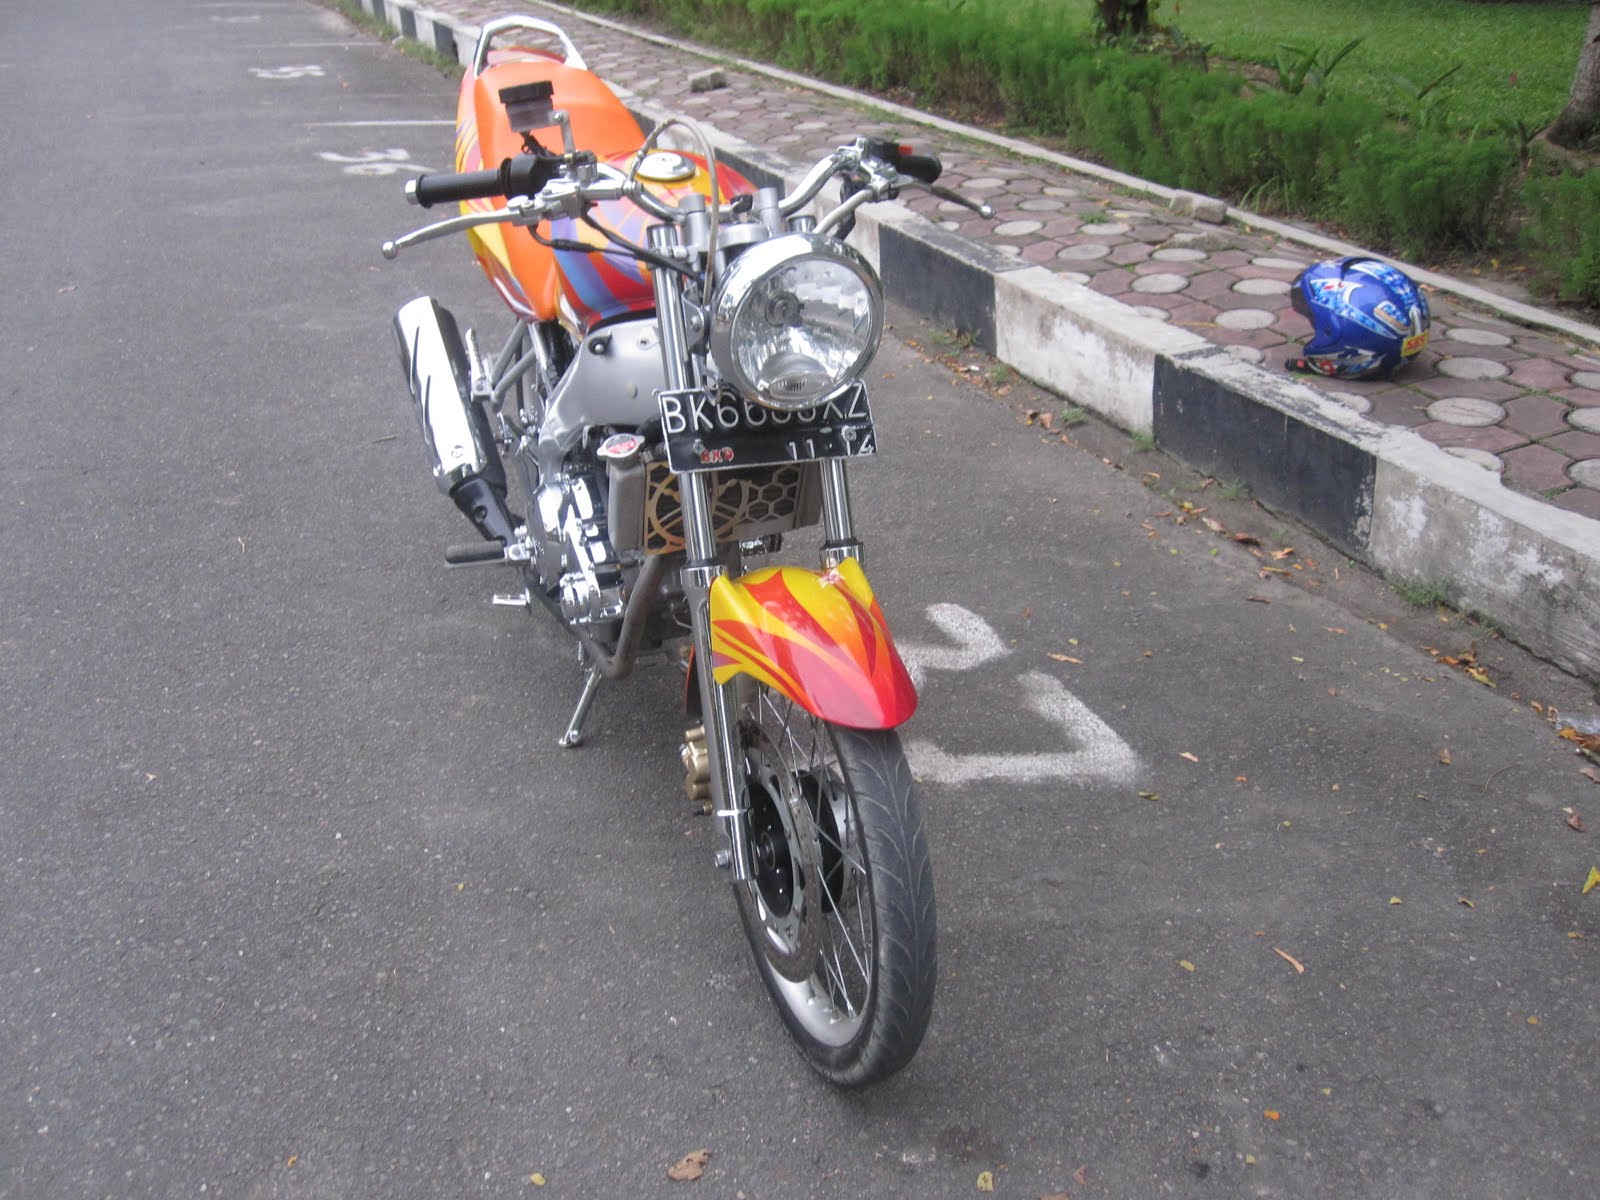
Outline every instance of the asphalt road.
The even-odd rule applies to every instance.
[[[942,975],[932,1031],[911,1069],[865,1095],[832,1092],[784,1044],[711,858],[715,832],[678,799],[676,679],[657,668],[605,693],[583,750],[554,748],[578,685],[569,645],[551,627],[485,603],[500,579],[438,569],[440,548],[466,530],[426,477],[387,324],[395,306],[424,290],[494,331],[501,319],[462,247],[439,243],[385,264],[376,246],[414,220],[398,189],[409,172],[448,165],[453,85],[304,2],[32,0],[0,22],[5,235],[0,244],[5,469],[0,504],[0,1197],[957,1196],[1008,1196],[1589,1197],[1595,1188],[1600,894],[1579,891],[1600,850],[1567,819],[1600,813],[1572,751],[1525,703],[1561,682],[1522,662],[1522,703],[1436,661],[1417,641],[1459,654],[1470,631],[1430,613],[1428,640],[1381,628],[1358,570],[1109,434],[1091,454],[1018,420],[1024,389],[998,396],[938,363],[938,335],[902,320],[875,373],[883,457],[856,473],[874,586],[924,681],[924,706],[905,732],[923,783],[938,885]],[[1181,515],[1184,500],[1262,538],[1265,558]],[[713,1155],[698,1183],[669,1183],[666,1167],[700,1147]]]

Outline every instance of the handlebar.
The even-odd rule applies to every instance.
[[[596,167],[592,155],[583,164],[544,154],[521,154],[503,161],[499,168],[471,172],[425,174],[406,183],[407,199],[420,207],[494,197],[511,197],[504,207],[490,212],[472,213],[431,225],[383,245],[384,256],[392,258],[406,246],[478,225],[508,221],[529,225],[559,213],[577,218],[594,203],[627,198],[660,221],[679,221],[683,215],[650,192],[636,179],[607,166]],[[900,187],[914,182],[946,200],[957,202],[988,218],[994,210],[935,184],[943,169],[937,156],[913,154],[909,147],[881,139],[860,138],[817,163],[793,192],[778,203],[783,217],[793,216],[811,202],[830,178],[843,174],[844,201],[818,223],[819,231],[837,230],[840,237],[848,234],[856,210],[867,202],[895,197]]]

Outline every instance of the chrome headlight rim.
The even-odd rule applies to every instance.
[[[709,338],[711,358],[723,380],[751,400],[777,412],[804,411],[840,393],[863,375],[880,346],[885,323],[882,289],[875,271],[860,252],[835,238],[815,233],[789,233],[762,241],[745,249],[722,275],[712,304]],[[817,394],[796,398],[776,397],[746,371],[739,361],[741,322],[758,288],[781,270],[808,261],[841,267],[860,282],[865,296],[867,327],[852,361],[833,376],[831,384]]]

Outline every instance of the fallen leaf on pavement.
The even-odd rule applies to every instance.
[[[1068,655],[1051,652],[1048,656],[1055,661],[1071,663],[1078,665],[1082,665],[1082,660]]]
[[[1558,736],[1566,740],[1573,741],[1580,751],[1591,756],[1600,755],[1600,734],[1579,732],[1575,727],[1568,725],[1558,730]]]
[[[1442,747],[1438,752],[1438,761],[1442,764],[1447,765],[1451,765],[1452,761],[1451,753],[1449,747]]]
[[[1295,553],[1294,548],[1290,547],[1286,547],[1271,553],[1271,557],[1275,560],[1282,560],[1291,556]]]
[[[1246,597],[1248,601],[1265,604],[1269,604],[1272,602],[1269,598],[1253,594]]]
[[[1585,831],[1584,823],[1581,814],[1575,812],[1567,817],[1566,824],[1575,831],[1580,833]]]
[[[1592,867],[1586,881],[1582,888],[1582,894],[1586,895],[1600,885],[1600,867]]]
[[[1193,763],[1197,763],[1201,760],[1196,756],[1190,752],[1181,752],[1179,756]]]
[[[1232,537],[1232,541],[1249,546],[1255,546],[1260,545],[1260,540],[1257,536],[1247,533],[1235,533]]]
[[[1225,534],[1227,529],[1218,521],[1208,516],[1201,518],[1203,524],[1214,533],[1219,534]]]
[[[702,1149],[690,1153],[667,1170],[668,1177],[676,1181],[692,1181],[700,1179],[711,1157],[711,1150]]]
[[[1277,947],[1273,947],[1274,952],[1291,965],[1295,970],[1297,974],[1305,974],[1305,968],[1303,964],[1294,957]]]
[[[1281,1119],[1281,1115],[1280,1111],[1268,1109],[1263,1112],[1265,1118],[1272,1121],[1277,1121]]]
[[[1586,767],[1580,769],[1580,773],[1584,775],[1596,784],[1600,784],[1600,771],[1594,768]]]
[[[978,1191],[988,1193],[992,1193],[995,1189],[994,1177],[992,1171],[983,1171],[978,1175],[976,1185]]]
[[[1476,907],[1473,901],[1466,897],[1458,897],[1458,903],[1461,905],[1470,909]]]
[[[1191,961],[1179,959],[1178,961],[1178,965],[1185,970],[1192,973],[1197,969]]]

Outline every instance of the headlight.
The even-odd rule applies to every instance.
[[[861,254],[833,238],[796,233],[770,239],[746,249],[724,274],[712,306],[711,353],[720,374],[743,394],[768,407],[789,412],[811,407],[858,377],[866,368],[882,339],[883,307],[877,278]]]

